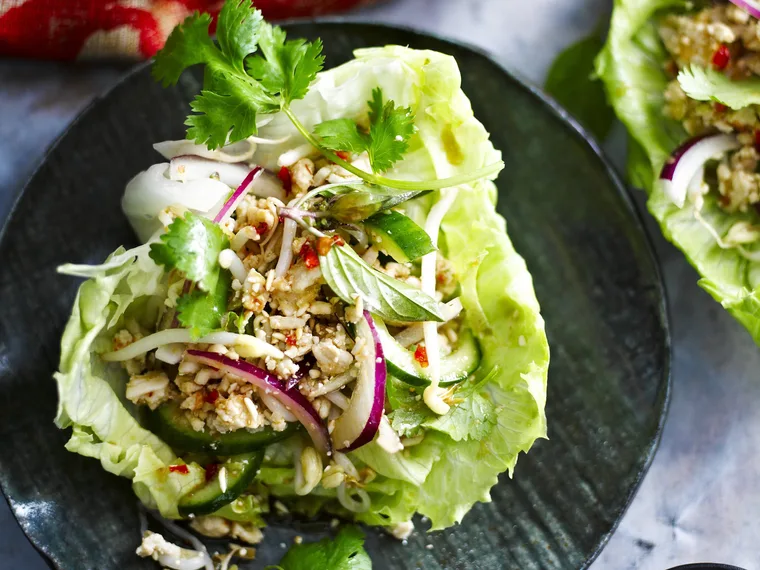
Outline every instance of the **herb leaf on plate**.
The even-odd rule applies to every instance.
[[[281,28],[265,24],[261,30],[259,45],[262,55],[256,55],[246,62],[251,76],[257,79],[270,94],[280,96],[285,104],[304,97],[308,91],[309,86],[323,66],[322,45],[320,38],[311,43],[301,39],[286,41],[286,34]]]
[[[279,563],[279,567],[283,570],[312,570],[319,569],[342,570],[372,570],[372,563],[364,547],[364,534],[357,527],[349,526],[341,529],[335,538],[326,538],[317,542],[294,545],[290,549]]]
[[[209,292],[215,289],[221,269],[218,262],[219,253],[230,245],[220,226],[207,219],[189,212],[185,216],[176,218],[165,233],[160,236],[160,241],[150,245],[150,256],[157,264],[180,271],[187,279],[194,282],[204,291]]]
[[[366,309],[386,320],[408,322],[431,321],[444,321],[437,301],[419,289],[392,278],[372,268],[358,256],[349,245],[333,245],[326,255],[320,256],[320,266],[325,280],[338,297],[348,304],[354,304],[356,296],[361,297]]]
[[[369,102],[369,133],[364,133],[352,119],[336,119],[318,124],[315,128],[315,133],[320,139],[322,147],[332,150],[360,153],[367,151],[373,172],[387,171],[396,162],[401,159],[408,149],[408,141],[415,131],[414,122],[414,115],[409,107],[397,107],[392,100],[384,102],[382,89],[378,87],[372,91],[372,98]]]
[[[228,301],[228,296],[231,286],[231,274],[227,271],[220,271],[214,290],[208,293],[198,290],[181,296],[177,301],[177,318],[183,327],[190,329],[194,338],[199,338],[222,327],[222,319],[226,312]]]
[[[715,101],[736,110],[752,105],[760,105],[760,79],[734,80],[715,70],[694,65],[680,71],[677,78],[681,87],[688,97],[700,101]]]

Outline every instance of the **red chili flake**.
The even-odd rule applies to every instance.
[[[724,113],[728,108],[727,106],[721,103],[717,102],[715,103],[714,104],[714,110],[719,113]]]
[[[279,214],[278,219],[279,223],[283,223],[284,221],[284,216],[280,215]]]
[[[282,166],[278,173],[278,177],[281,181],[286,194],[289,194],[292,190],[292,180],[291,175],[289,170],[286,166]]]
[[[345,151],[337,151],[336,154],[341,159],[346,161],[349,160],[350,156],[349,152]]]
[[[319,259],[317,254],[309,242],[307,240],[302,246],[299,252],[299,255],[304,262],[307,268],[311,269],[319,266]]]
[[[731,58],[731,54],[729,48],[725,44],[721,44],[718,48],[714,53],[712,57],[712,64],[715,69],[719,70],[723,70],[727,67],[729,63]]]
[[[421,345],[417,345],[416,349],[414,353],[414,359],[419,363],[422,368],[426,368],[429,364],[428,359],[427,352],[425,347]]]
[[[269,225],[265,222],[260,222],[255,228],[257,234],[262,235],[266,233],[269,229]]]
[[[189,469],[187,465],[185,464],[182,464],[178,465],[173,465],[169,466],[169,471],[173,473],[187,474],[189,473]]]
[[[208,464],[205,468],[205,477],[206,481],[209,481],[216,477],[218,473],[220,468],[218,464]]]
[[[289,346],[296,346],[297,342],[297,340],[293,334],[290,334],[286,336],[286,344]]]
[[[336,234],[337,235],[333,235],[332,240],[332,244],[337,246],[341,246],[345,244],[345,242],[341,236]]]
[[[213,389],[205,394],[204,399],[204,401],[210,404],[214,404],[217,400],[219,396],[219,392],[215,389]]]

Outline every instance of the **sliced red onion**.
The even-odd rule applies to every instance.
[[[732,3],[742,9],[743,9],[756,18],[760,19],[760,2],[752,0],[730,0]]]
[[[184,182],[192,180],[207,179],[218,175],[218,180],[230,187],[238,187],[250,172],[251,168],[243,163],[227,163],[191,155],[181,155],[171,159],[170,163],[169,174],[170,179]]]
[[[728,151],[739,148],[740,144],[734,135],[724,134],[702,136],[691,139],[674,151],[662,169],[659,180],[666,195],[674,204],[680,208],[684,206],[689,185],[695,176],[708,160],[719,156]]]
[[[377,433],[383,416],[385,396],[386,376],[386,365],[380,340],[375,325],[369,312],[364,310],[364,317],[356,326],[357,340],[362,339],[365,343],[356,359],[360,362],[360,370],[348,408],[335,421],[332,437],[338,450],[347,451],[354,450],[372,441]]]
[[[295,388],[288,389],[280,379],[266,371],[242,360],[235,361],[225,356],[216,353],[193,350],[188,350],[186,359],[194,361],[234,375],[252,384],[260,390],[276,399],[290,411],[306,429],[318,450],[324,455],[329,455],[331,451],[331,446],[329,434],[321,419],[309,401]]]
[[[250,189],[255,178],[259,175],[262,170],[261,167],[255,166],[248,174],[237,188],[224,204],[214,218],[214,223],[219,223],[228,217],[232,213],[239,203]]]

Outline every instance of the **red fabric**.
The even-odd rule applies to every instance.
[[[222,0],[0,0],[0,55],[59,60],[102,58],[126,58],[137,59],[151,57],[162,46],[171,30],[195,10],[206,11],[216,15],[222,4]],[[254,0],[254,5],[261,9],[267,19],[273,20],[316,15],[345,10],[373,0]]]

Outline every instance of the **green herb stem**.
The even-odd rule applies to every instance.
[[[419,181],[411,181],[391,179],[364,171],[343,160],[335,153],[323,147],[315,137],[304,126],[295,115],[288,105],[283,105],[282,110],[300,133],[308,142],[322,153],[326,158],[339,165],[349,172],[372,184],[403,190],[435,190],[467,184],[496,174],[504,168],[504,162],[500,161],[465,174],[461,174],[456,176],[437,180]]]

